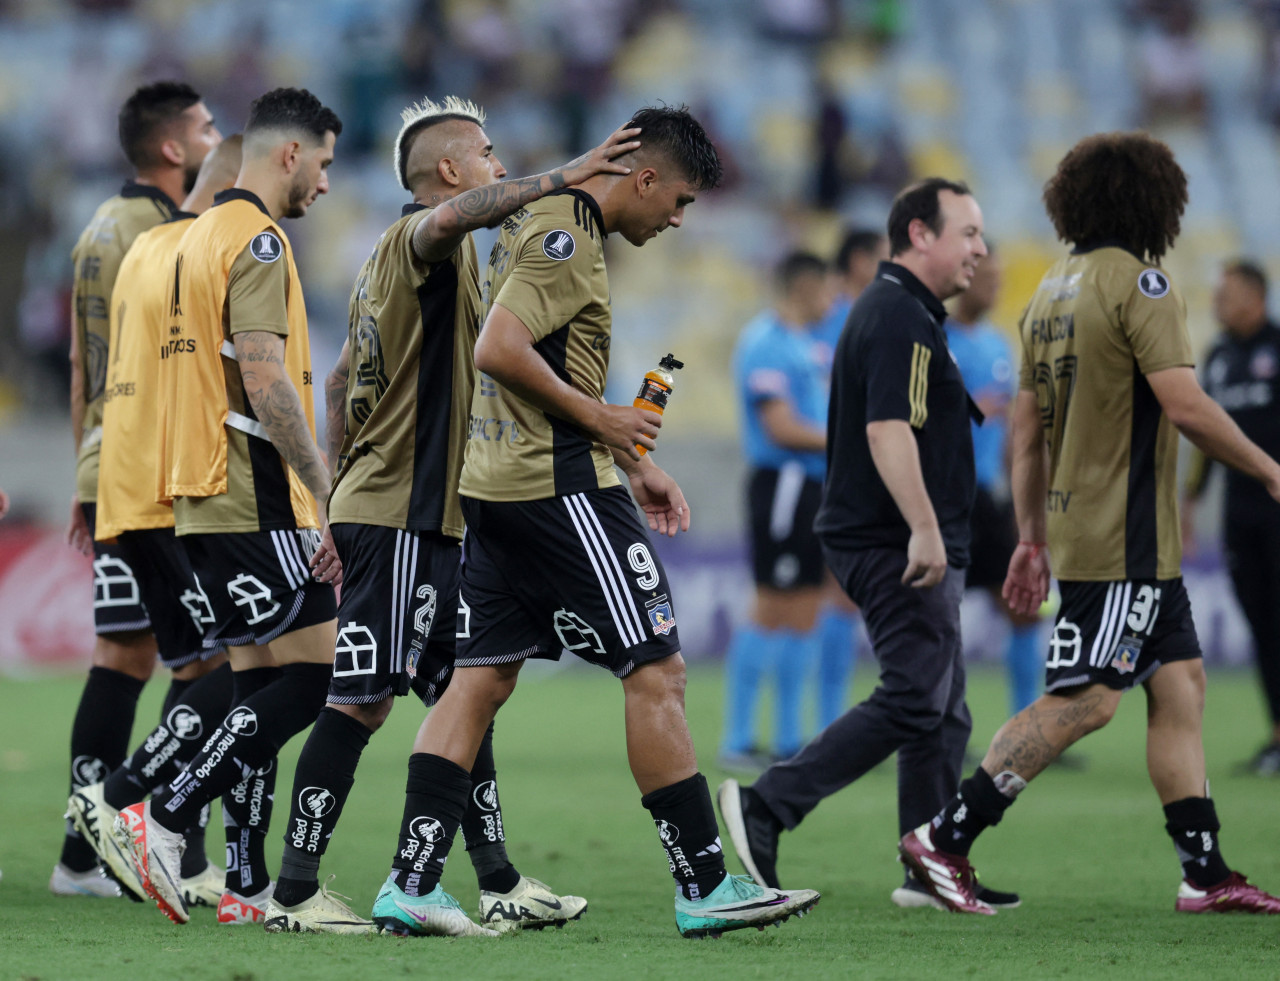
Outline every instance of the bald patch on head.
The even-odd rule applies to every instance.
[[[241,168],[243,157],[243,136],[238,133],[224,138],[220,144],[207,154],[197,177],[197,184],[224,184],[228,186],[234,182]]]
[[[439,162],[446,158],[458,160],[462,158],[468,145],[474,143],[487,144],[483,129],[471,120],[447,119],[423,129],[414,139],[407,154],[406,173],[407,183],[410,189],[419,188],[422,184],[435,185],[442,183],[439,171]]]

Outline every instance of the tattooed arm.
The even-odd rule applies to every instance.
[[[275,448],[315,497],[320,508],[320,519],[323,526],[330,485],[330,476],[312,434],[297,391],[284,367],[286,337],[266,331],[246,331],[234,334],[233,339],[246,397],[256,416],[266,430]]]
[[[349,339],[344,344],[337,362],[327,377],[325,385],[326,419],[326,446],[329,466],[336,474],[339,464],[339,454],[346,435],[346,391],[349,375]]]
[[[630,168],[614,160],[638,148],[640,143],[631,139],[641,131],[635,128],[616,130],[605,142],[561,168],[539,175],[475,187],[453,197],[436,207],[428,218],[419,224],[414,234],[413,249],[419,260],[428,263],[439,262],[453,254],[466,234],[481,227],[492,227],[525,205],[555,190],[576,184],[600,173],[624,175],[630,173]]]

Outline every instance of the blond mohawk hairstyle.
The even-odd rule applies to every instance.
[[[401,111],[403,125],[397,137],[395,146],[394,165],[397,178],[404,189],[409,190],[406,170],[409,145],[414,137],[427,128],[447,120],[460,120],[472,122],[483,127],[486,117],[485,111],[473,102],[450,94],[438,104],[427,97]]]

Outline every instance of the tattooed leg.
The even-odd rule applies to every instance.
[[[1045,694],[1007,722],[996,734],[981,767],[994,778],[1007,772],[1027,783],[1039,774],[1067,748],[1084,736],[1109,722],[1119,704],[1121,693],[1100,685],[1092,685],[1067,694]]]

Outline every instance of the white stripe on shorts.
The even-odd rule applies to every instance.
[[[282,532],[273,530],[269,533],[276,551],[281,570],[285,577],[291,590],[296,590],[298,586],[291,554],[286,543],[282,538]]]
[[[627,648],[643,642],[644,636],[642,623],[628,602],[628,590],[616,558],[609,546],[608,539],[584,495],[578,494],[565,497],[565,504],[597,576],[604,597],[619,635]]]
[[[770,514],[770,536],[773,541],[778,542],[787,539],[793,531],[797,509],[805,481],[804,466],[793,460],[785,463],[779,469]]]

